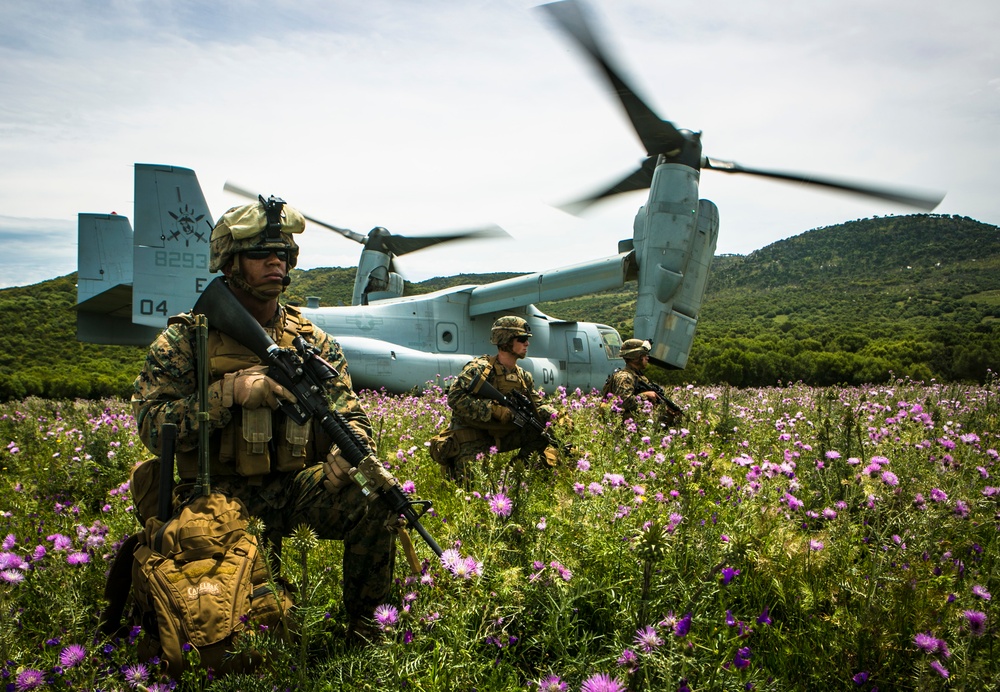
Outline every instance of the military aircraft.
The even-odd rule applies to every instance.
[[[702,155],[700,133],[678,128],[655,114],[613,65],[598,42],[581,4],[565,0],[540,7],[591,59],[619,101],[648,155],[639,168],[623,179],[570,205],[575,211],[615,194],[649,188],[648,199],[635,218],[632,237],[619,242],[616,254],[570,266],[481,285],[465,285],[417,296],[403,296],[403,279],[395,272],[392,257],[441,242],[441,237],[404,238],[377,227],[366,236],[306,217],[364,245],[351,306],[321,307],[312,301],[302,310],[309,319],[337,338],[346,354],[355,386],[403,392],[456,374],[474,356],[496,350],[489,344],[490,326],[500,315],[517,314],[529,321],[534,336],[524,367],[531,372],[537,385],[550,392],[559,386],[586,391],[600,387],[611,372],[624,364],[618,354],[621,336],[609,325],[556,319],[541,312],[534,304],[585,295],[638,282],[633,335],[652,342],[651,362],[668,369],[686,367],[720,229],[716,204],[698,197],[701,169],[755,175],[860,194],[931,211],[944,197],[809,175],[755,169]],[[194,171],[181,167],[135,164],[135,233],[123,216],[79,214],[78,339],[100,343],[149,344],[170,315],[190,309],[208,281],[208,242],[213,222]],[[229,191],[256,198],[254,194],[228,184]]]

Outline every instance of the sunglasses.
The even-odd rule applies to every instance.
[[[531,336],[523,335],[522,336],[518,336],[513,339],[519,343],[528,343]]]
[[[243,251],[242,254],[246,257],[253,260],[261,260],[268,259],[272,253],[281,261],[288,261],[290,254],[289,250],[281,249],[256,248]]]

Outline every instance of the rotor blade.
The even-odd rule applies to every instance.
[[[572,214],[578,214],[585,210],[595,203],[606,198],[619,194],[632,191],[646,189],[650,187],[655,166],[655,160],[651,157],[643,162],[642,166],[619,181],[599,191],[585,197],[559,206],[562,210]]]
[[[366,242],[367,236],[356,232],[346,228],[341,228],[325,222],[303,214],[303,217],[308,221],[338,233],[349,239],[362,244]],[[227,181],[224,185],[225,190],[252,200],[257,200],[259,195],[247,190]]]
[[[540,6],[592,59],[610,83],[612,90],[619,100],[649,156],[671,153],[682,148],[685,138],[671,122],[663,120],[644,102],[611,64],[605,51],[601,49],[584,13],[582,4],[574,0],[564,0]]]
[[[482,228],[430,236],[408,236],[392,235],[385,239],[386,247],[394,256],[399,256],[424,249],[438,244],[462,240],[473,240],[506,237],[510,237],[508,233],[498,226],[491,226]]]
[[[702,168],[729,173],[741,173],[824,187],[890,201],[930,211],[937,207],[944,198],[944,193],[909,191],[900,189],[828,178],[810,174],[801,174],[750,168],[734,162],[705,157],[702,163]]]

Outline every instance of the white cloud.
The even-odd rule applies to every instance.
[[[6,3],[0,10],[0,158],[0,215],[66,220],[62,245],[75,246],[75,215],[79,211],[132,213],[132,163],[168,163],[196,169],[215,216],[240,200],[221,190],[225,180],[284,198],[310,215],[363,232],[378,224],[405,235],[500,223],[515,239],[437,249],[402,258],[401,264],[414,280],[462,271],[529,271],[615,253],[617,240],[630,235],[633,215],[644,199],[637,192],[603,204],[579,220],[547,206],[594,190],[636,165],[644,154],[619,109],[576,51],[527,2],[367,2],[200,3],[166,0],[155,3],[118,2],[100,13],[95,3]],[[594,4],[606,46],[651,105],[678,126],[702,131],[706,154],[754,166],[948,191],[940,210],[998,224],[1000,211],[992,180],[1000,157],[997,48],[992,34],[1000,15],[996,4],[964,0],[948,5],[898,0],[791,3],[721,0],[707,3],[607,0]],[[718,251],[746,253],[786,236],[855,218],[909,212],[903,207],[816,192],[765,180],[704,172],[701,194],[719,204],[722,224]],[[317,229],[304,242],[302,267],[353,264],[360,248]],[[49,279],[75,269],[75,254],[34,259],[28,245],[23,266],[53,266]]]

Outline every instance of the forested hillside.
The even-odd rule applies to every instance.
[[[778,242],[745,256],[716,256],[689,366],[683,371],[653,373],[665,382],[726,382],[739,386],[762,386],[798,380],[818,385],[885,381],[893,374],[928,380],[983,380],[1000,365],[1000,228],[966,218],[925,214],[867,219],[814,230]],[[36,395],[53,398],[127,395],[145,352],[142,348],[81,344],[75,340],[75,273],[32,286],[0,290],[0,400]],[[636,289],[632,282],[621,289],[537,306],[554,317],[606,323],[630,337]],[[286,299],[303,304],[308,296],[318,296],[322,305],[350,304],[355,268],[296,270]],[[459,284],[484,283],[516,274],[445,276],[406,286],[408,294],[424,293]]]

